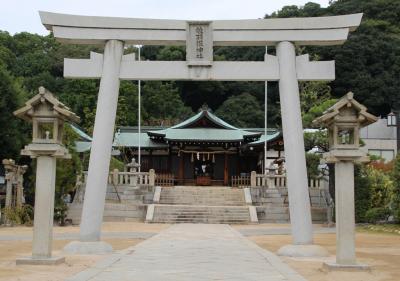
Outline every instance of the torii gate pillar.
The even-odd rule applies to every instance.
[[[80,228],[80,242],[71,242],[63,249],[69,253],[88,253],[92,254],[99,253],[112,252],[112,246],[103,241],[100,241],[101,228],[102,224],[109,171],[113,138],[120,84],[119,76],[124,46],[123,42],[115,40],[110,40],[106,42],[104,51],[102,72],[98,97],[92,144],[89,164],[88,177],[85,192]]]
[[[285,41],[278,43],[276,51],[279,63],[279,72],[280,74],[279,87],[283,133],[285,144],[285,153],[290,216],[293,244],[284,246],[278,250],[278,255],[293,256],[306,255],[321,256],[327,256],[330,254],[323,248],[313,244],[312,221],[310,208],[310,204],[306,166],[305,152],[299,90],[296,67],[296,61],[295,46],[289,42]]]

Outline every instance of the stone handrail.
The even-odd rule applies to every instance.
[[[146,185],[154,186],[155,184],[155,171],[151,168],[149,172],[134,172],[120,171],[117,169],[115,169],[109,173],[108,180],[108,184],[112,184],[116,186],[125,185],[133,186]],[[82,173],[84,176],[83,183],[86,183],[88,174],[86,171]]]
[[[249,184],[253,187],[262,186],[266,186],[270,188],[286,188],[287,186],[286,179],[286,175],[271,175],[257,174],[254,170],[251,174],[250,179],[251,183]],[[309,184],[309,188],[316,189],[323,189],[323,181],[322,177],[318,177],[318,178],[308,180]]]

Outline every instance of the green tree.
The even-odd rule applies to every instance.
[[[218,116],[227,122],[238,127],[264,127],[264,112],[262,108],[255,97],[248,93],[243,93],[243,94],[236,96],[231,97],[226,100],[216,112],[217,116]]]
[[[0,61],[0,129],[0,159],[11,158],[19,158],[21,148],[28,142],[30,129],[27,123],[18,119],[12,113],[24,104],[23,103],[26,99],[26,94],[22,88],[19,80],[14,78],[6,69],[4,62]]]
[[[320,175],[321,174],[319,169],[318,168],[320,164],[321,156],[322,158],[321,154],[313,153],[306,153],[306,159],[307,175],[308,179],[314,179],[319,177]]]
[[[359,164],[355,166],[355,179],[354,177],[355,185],[355,222],[367,222],[366,215],[367,211],[371,208],[371,193],[367,171],[365,165]]]
[[[319,131],[311,132],[304,132],[304,140],[305,150],[308,151],[315,147],[317,147],[323,150],[323,151],[327,151],[329,150],[329,146],[327,132],[326,130],[317,130]]]
[[[192,111],[189,107],[185,106],[179,95],[178,89],[174,87],[172,83],[168,83],[157,81],[147,82],[143,87],[143,106],[148,114],[147,123],[154,125],[170,125],[187,118],[194,113]]]

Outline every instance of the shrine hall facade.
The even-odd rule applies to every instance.
[[[175,185],[230,185],[232,176],[249,175],[251,171],[263,172],[264,154],[264,145],[265,141],[264,128],[248,129],[243,129],[235,127],[216,116],[208,108],[203,108],[197,114],[174,126],[166,128],[160,127],[142,127],[140,136],[141,166],[141,171],[155,170],[158,175],[163,174],[173,176]],[[139,135],[137,127],[122,127],[116,132],[113,145],[114,149],[124,163],[130,162],[133,157],[138,159]],[[269,129],[267,135],[268,151],[268,157],[272,162],[275,158],[280,158],[283,151],[283,140],[281,132],[277,130]]]

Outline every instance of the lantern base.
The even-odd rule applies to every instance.
[[[325,262],[324,264],[323,262],[323,269],[330,271],[370,271],[371,269],[371,267],[369,265],[365,264],[357,264],[359,263],[353,264],[349,264],[351,265],[346,264],[342,264]]]
[[[65,262],[65,257],[51,257],[47,258],[29,257],[22,257],[24,258],[20,258],[16,259],[16,265],[57,265]]]

